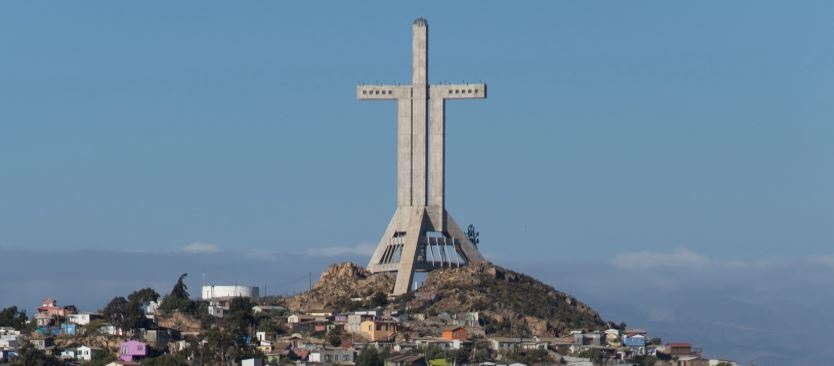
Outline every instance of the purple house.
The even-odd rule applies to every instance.
[[[135,361],[139,360],[144,359],[147,353],[147,347],[145,343],[133,340],[129,340],[131,341],[122,342],[120,346],[119,359],[123,361]]]

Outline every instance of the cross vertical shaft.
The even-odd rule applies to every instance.
[[[425,206],[427,198],[427,167],[426,154],[428,141],[426,136],[427,114],[427,72],[427,57],[428,47],[427,22],[418,20],[413,23],[412,56],[412,157],[411,163],[412,179],[412,206]]]

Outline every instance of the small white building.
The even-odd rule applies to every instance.
[[[120,329],[110,324],[105,324],[98,329],[99,334],[104,334],[113,336],[118,335],[123,335],[123,331]]]
[[[97,350],[96,349],[83,345],[75,349],[76,359],[80,361],[91,361],[95,354]]]
[[[21,342],[21,332],[9,327],[0,327],[0,349],[14,349],[20,346]]]
[[[308,361],[313,363],[334,364],[354,364],[354,352],[352,348],[347,348],[325,347],[312,352],[309,355]]]
[[[79,325],[88,325],[92,320],[96,318],[97,314],[87,313],[78,313],[76,314],[69,314],[67,317],[67,321],[74,324]]]
[[[247,359],[241,360],[241,366],[263,366],[263,363],[262,359],[258,358],[250,358],[252,359]]]
[[[60,359],[65,360],[76,359],[76,354],[75,350],[69,349],[65,350],[62,350],[60,354]]]

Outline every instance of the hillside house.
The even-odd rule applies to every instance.
[[[358,314],[354,313],[347,316],[347,322],[344,328],[346,332],[351,333],[357,333],[361,332],[361,323],[368,320],[372,320],[376,317],[374,315],[362,314]]]
[[[37,350],[44,350],[51,349],[54,345],[54,338],[50,337],[36,337],[31,339],[30,338],[30,342]]]
[[[360,325],[360,330],[371,342],[388,341],[393,341],[398,333],[399,325],[396,321],[390,320],[365,320]]]
[[[315,317],[313,316],[297,314],[292,314],[287,317],[287,322],[290,327],[291,327],[311,321],[315,320]]]
[[[453,342],[458,342],[459,345],[460,341],[451,341],[444,339],[440,337],[418,337],[411,339],[418,348],[425,348],[431,346],[436,347],[441,350],[449,350],[453,349]]]
[[[95,356],[97,354],[103,350],[98,348],[94,348],[83,345],[75,349],[76,359],[80,361],[91,361]]]
[[[266,341],[273,342],[277,340],[278,339],[277,334],[276,332],[272,331],[256,331],[256,339],[259,341]]]
[[[76,359],[76,351],[73,349],[64,349],[66,350],[62,350],[59,356],[60,359],[65,360],[72,360]]]
[[[166,348],[169,342],[175,341],[181,339],[181,332],[176,329],[162,327],[158,327],[155,329],[147,329],[141,332],[146,343],[154,347],[162,348]]]
[[[100,315],[91,313],[79,313],[75,314],[67,314],[67,322],[78,325],[87,325],[93,320],[100,318]]]
[[[640,355],[644,355],[646,352],[646,336],[639,334],[629,335],[627,334],[622,336],[622,345],[629,348],[637,354]]]
[[[409,355],[405,354],[400,354],[396,355],[392,355],[385,360],[385,366],[428,366],[428,363],[424,355],[420,354]]]
[[[259,358],[251,358],[249,359],[245,359],[241,360],[241,366],[263,366],[263,360]]]
[[[0,349],[16,348],[20,346],[21,336],[21,332],[14,329],[10,327],[0,327]]]
[[[671,343],[667,345],[667,349],[668,353],[672,356],[687,356],[692,355],[692,347],[690,343],[684,343]]]
[[[61,324],[61,332],[59,332],[63,335],[69,336],[73,336],[77,335],[77,325],[72,323],[65,323]]]
[[[591,346],[601,346],[604,342],[605,336],[600,332],[589,332],[573,333],[574,343],[578,345]]]
[[[709,366],[709,360],[698,356],[682,356],[677,359],[677,361],[673,361],[675,366]]]
[[[57,317],[61,316],[62,317],[67,315],[67,309],[57,306],[57,301],[51,298],[45,298],[37,309],[34,315],[37,327],[46,327],[52,325]]]
[[[570,348],[573,344],[572,337],[566,337],[562,338],[554,337],[547,337],[545,338],[538,338],[539,340],[548,344],[548,349],[563,355],[570,353]]]
[[[325,347],[310,353],[308,360],[310,362],[329,364],[354,364],[354,353],[353,349],[336,347]]]
[[[136,361],[141,360],[145,358],[147,354],[147,347],[146,343],[133,340],[129,340],[131,341],[121,342],[119,349],[119,359],[123,361]]]
[[[548,343],[537,338],[509,337],[495,337],[490,339],[490,349],[501,352],[524,350],[533,350],[537,349],[544,350],[548,350]]]
[[[447,329],[442,332],[442,338],[450,341],[455,340],[459,340],[464,341],[469,339],[469,332],[463,327],[454,327],[456,328]]]

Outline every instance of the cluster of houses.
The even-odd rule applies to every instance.
[[[624,364],[638,356],[653,356],[660,360],[668,360],[672,366],[699,366],[736,365],[733,361],[703,358],[701,349],[686,343],[652,344],[646,329],[611,329],[600,331],[574,330],[566,337],[491,337],[486,335],[479,323],[477,312],[450,315],[444,312],[431,319],[419,314],[393,314],[378,310],[360,310],[352,312],[337,314],[322,312],[289,315],[286,320],[290,328],[301,332],[285,337],[278,337],[265,332],[258,332],[258,346],[267,356],[267,362],[277,362],[286,357],[298,362],[317,363],[351,363],[355,355],[367,346],[378,348],[388,347],[393,353],[385,366],[421,365],[433,361],[419,358],[420,352],[431,345],[444,352],[465,349],[486,348],[500,361],[504,354],[540,350],[562,363],[580,366],[593,364],[589,358],[576,357],[586,351],[599,352],[604,358]],[[323,339],[304,337],[300,333],[315,334],[327,333],[333,331],[350,335],[351,339],[343,339],[338,348],[327,344]],[[408,336],[415,333],[430,333],[423,336]]]
[[[499,337],[486,335],[477,312],[454,314],[442,313],[429,317],[422,314],[403,314],[381,309],[370,309],[344,313],[314,312],[292,314],[285,317],[288,332],[280,334],[266,330],[256,330],[254,337],[244,340],[265,354],[264,359],[247,360],[243,365],[261,366],[291,363],[309,365],[354,365],[358,355],[368,347],[390,350],[385,366],[443,366],[445,361],[425,359],[425,351],[431,347],[447,354],[457,350],[484,350],[497,362],[509,360],[505,355],[537,351],[562,364],[580,366],[593,366],[593,361],[586,355],[593,353],[617,363],[625,364],[639,356],[653,356],[671,366],[699,366],[736,365],[731,361],[704,358],[700,349],[688,343],[659,344],[652,342],[644,329],[575,330],[565,337]],[[152,329],[138,329],[132,332],[132,339],[125,339],[120,330],[103,321],[96,321],[98,314],[79,312],[72,306],[60,307],[54,299],[46,298],[32,318],[36,325],[34,334],[24,334],[12,328],[0,328],[0,362],[16,357],[16,350],[25,342],[30,342],[34,347],[66,360],[87,361],[94,359],[98,353],[112,351],[90,345],[57,346],[55,340],[90,334],[120,339],[117,354],[118,360],[108,366],[135,365],[149,355],[149,349],[174,353],[186,350],[190,345],[183,337],[196,336],[198,332],[189,333],[157,326]],[[212,315],[221,319],[228,311],[227,291],[212,289],[209,299]],[[278,312],[272,314],[287,314],[282,306],[253,306],[253,312]],[[157,305],[149,304],[145,308],[145,316],[153,320]],[[482,362],[479,366],[497,366],[490,362]]]
[[[55,339],[69,339],[76,336],[96,334],[102,336],[119,337],[123,336],[123,331],[111,324],[93,321],[101,319],[101,314],[86,312],[79,312],[75,306],[58,306],[57,301],[51,298],[45,298],[30,321],[34,323],[34,333],[25,334],[19,330],[8,327],[0,327],[0,363],[8,361],[18,356],[18,350],[24,342],[30,343],[34,348],[56,356],[63,360],[73,360],[81,362],[93,360],[98,353],[111,352],[103,348],[84,345],[69,347],[59,347]],[[136,364],[148,355],[148,345],[166,346],[168,341],[178,339],[180,334],[175,330],[156,327],[152,329],[138,329],[134,335],[142,340],[126,340],[120,343],[117,354],[118,360],[109,366]],[[144,305],[144,315],[152,320],[158,306],[156,302]],[[96,329],[89,329],[92,325]]]

